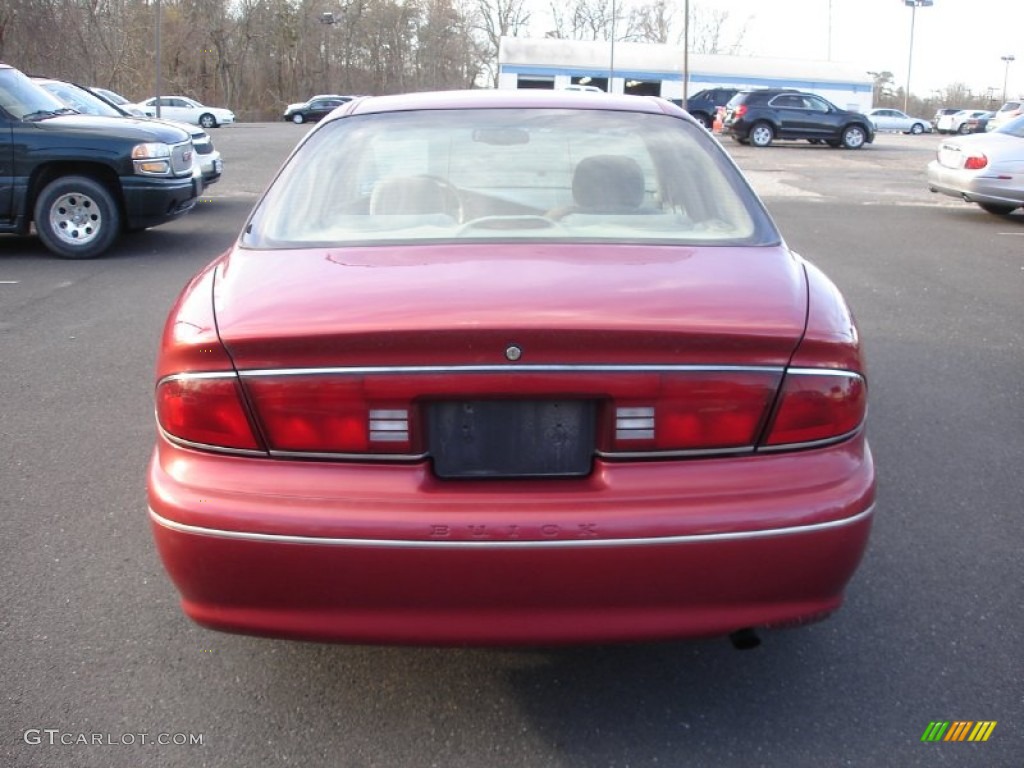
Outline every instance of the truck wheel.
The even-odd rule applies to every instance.
[[[91,178],[80,176],[65,176],[52,181],[43,189],[36,202],[34,213],[34,220],[37,232],[46,247],[62,259],[87,259],[99,256],[111,246],[121,230],[121,215],[115,200],[106,187]]]

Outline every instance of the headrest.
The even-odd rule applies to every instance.
[[[639,164],[632,158],[620,155],[595,155],[583,159],[577,164],[573,179],[573,195],[575,203],[578,207],[596,212],[623,212],[637,209],[642,205],[644,198],[644,176]]]

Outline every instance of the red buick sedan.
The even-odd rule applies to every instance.
[[[867,387],[858,331],[846,302],[823,273],[788,248],[758,198],[714,138],[669,101],[644,97],[544,92],[482,91],[358,98],[320,124],[297,147],[252,213],[235,245],[190,281],[170,313],[160,347],[155,394],[158,435],[148,477],[149,514],[159,553],[191,619],[216,630],[327,641],[426,644],[552,644],[735,635],[818,620],[836,610],[865,550],[872,518],[876,480],[864,429]]]

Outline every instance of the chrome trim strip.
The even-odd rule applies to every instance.
[[[369,463],[392,462],[407,462],[423,460],[428,457],[428,453],[410,454],[355,453],[306,452],[302,451],[288,451],[272,449],[268,452],[271,458],[292,459],[346,460]]]
[[[239,449],[206,444],[186,440],[176,436],[166,431],[158,422],[157,424],[160,434],[171,443],[182,447],[214,453],[241,456],[264,458],[268,458],[268,452],[257,449]]]
[[[223,379],[237,379],[236,371],[190,372],[180,373],[168,375],[163,377],[158,380],[156,386],[158,387],[164,383],[171,381],[177,381]]]
[[[864,376],[857,372],[840,369],[820,368],[792,368],[787,371],[787,374],[796,375],[809,375],[832,376],[855,378],[864,381]]]
[[[751,445],[726,448],[714,449],[691,449],[664,451],[624,451],[620,452],[604,451],[596,450],[595,454],[600,457],[613,460],[622,459],[665,459],[691,457],[709,457],[739,454],[754,454],[755,447]]]
[[[757,454],[799,450],[824,447],[842,442],[848,440],[856,435],[864,429],[864,423],[863,421],[854,429],[841,435],[820,440],[800,443],[788,443],[777,445],[765,445],[757,448]]]
[[[507,549],[617,547],[652,546],[768,538],[818,532],[853,525],[871,516],[874,512],[874,503],[869,508],[851,517],[838,520],[779,529],[656,537],[607,539],[544,540],[534,541],[497,540],[477,541],[361,539],[318,537],[231,531],[184,524],[168,520],[149,508],[149,515],[154,523],[168,529],[181,533],[236,540],[271,543],[380,548],[432,549],[487,548]]]
[[[554,364],[520,365],[511,363],[503,365],[433,365],[411,366],[368,366],[280,369],[259,369],[239,370],[239,376],[247,377],[322,375],[372,375],[405,374],[472,373],[606,373],[707,372],[749,372],[784,373],[785,366],[700,365],[642,364]]]
[[[791,368],[787,370],[785,366],[757,365],[643,364],[559,364],[519,365],[502,365],[371,366],[277,369],[259,369],[241,370],[236,374],[245,377],[324,375],[432,374],[441,373],[578,373],[583,372],[612,373],[707,372],[740,372],[785,373],[796,375],[829,375],[865,379],[862,374],[841,369],[823,368]],[[208,372],[187,372],[168,375],[158,380],[157,384],[173,380],[234,378],[236,371],[212,371]]]

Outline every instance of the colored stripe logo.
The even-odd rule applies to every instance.
[[[931,721],[921,737],[921,742],[957,741],[983,742],[988,741],[998,721]]]

